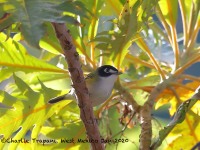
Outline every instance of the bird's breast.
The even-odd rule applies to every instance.
[[[89,91],[91,101],[92,101],[93,106],[96,106],[102,104],[104,102],[110,97],[113,87],[114,84],[113,83],[111,84],[108,82],[104,82],[100,81],[102,82],[96,82],[87,86]]]

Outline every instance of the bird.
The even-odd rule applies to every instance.
[[[114,85],[119,75],[123,73],[117,70],[114,66],[108,65],[104,65],[99,67],[95,70],[95,71],[88,74],[85,79],[86,85],[88,89],[89,93],[89,97],[91,101],[93,107],[97,106],[101,104],[107,100],[110,96],[112,92]],[[53,104],[61,101],[69,99],[76,100],[75,91],[75,90],[73,87],[68,93],[60,96],[56,97],[53,98],[48,101],[49,104]]]

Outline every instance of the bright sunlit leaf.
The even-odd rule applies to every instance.
[[[176,24],[178,13],[177,14],[178,10],[178,0],[160,0],[159,3],[159,5],[164,16],[169,25],[173,25],[174,26]]]
[[[42,93],[36,92],[31,89],[25,82],[15,75],[14,76],[15,82],[20,92],[16,97],[12,96],[9,94],[5,92],[1,91],[0,94],[0,101],[4,104],[10,107],[8,108],[1,108],[0,111],[1,116],[0,121],[0,132],[3,136],[4,139],[10,138],[13,134],[15,132],[17,133],[13,136],[13,140],[15,139],[17,140],[22,138],[26,135],[29,130],[31,130],[31,139],[38,138],[38,134],[40,133],[41,128],[48,118],[52,116],[56,111],[58,111],[69,103],[70,103],[70,101],[66,101],[63,103],[64,105],[57,104],[53,106],[48,104],[47,103],[48,99],[51,98],[59,93],[59,91],[56,91],[48,88],[44,86],[42,82],[41,83],[42,89],[43,89]],[[11,144],[10,143],[9,148],[13,149],[16,148],[19,143],[14,143],[16,144]],[[0,145],[1,149],[6,143],[1,142]],[[37,142],[33,144],[37,147]]]
[[[4,79],[9,77],[11,74],[12,73],[16,71],[33,72],[43,71],[50,72],[64,73],[67,72],[55,66],[51,65],[32,56],[28,54],[25,48],[19,43],[15,41],[10,38],[7,40],[5,40],[5,36],[2,32],[0,35],[1,40],[2,38],[0,45],[0,65],[5,67],[7,68],[2,68],[2,71],[4,71],[0,73],[3,77],[4,74]]]

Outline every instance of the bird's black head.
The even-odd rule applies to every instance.
[[[114,74],[117,75],[121,74],[120,73],[116,68],[110,65],[104,65],[102,66],[97,69],[97,71],[99,76],[103,77],[107,77]]]

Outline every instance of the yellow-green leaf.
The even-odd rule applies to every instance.
[[[161,0],[157,3],[159,3],[159,7],[160,7],[163,14],[166,20],[169,25],[173,25],[173,27],[176,23],[178,14],[178,0]]]
[[[8,68],[12,68],[14,70],[9,70],[13,72],[17,71],[32,72],[45,71],[50,72],[65,73],[66,71],[61,69],[57,67],[47,63],[32,56],[28,54],[26,50],[21,44],[10,38],[7,41],[5,34],[1,33],[0,36],[0,66],[3,66]]]

